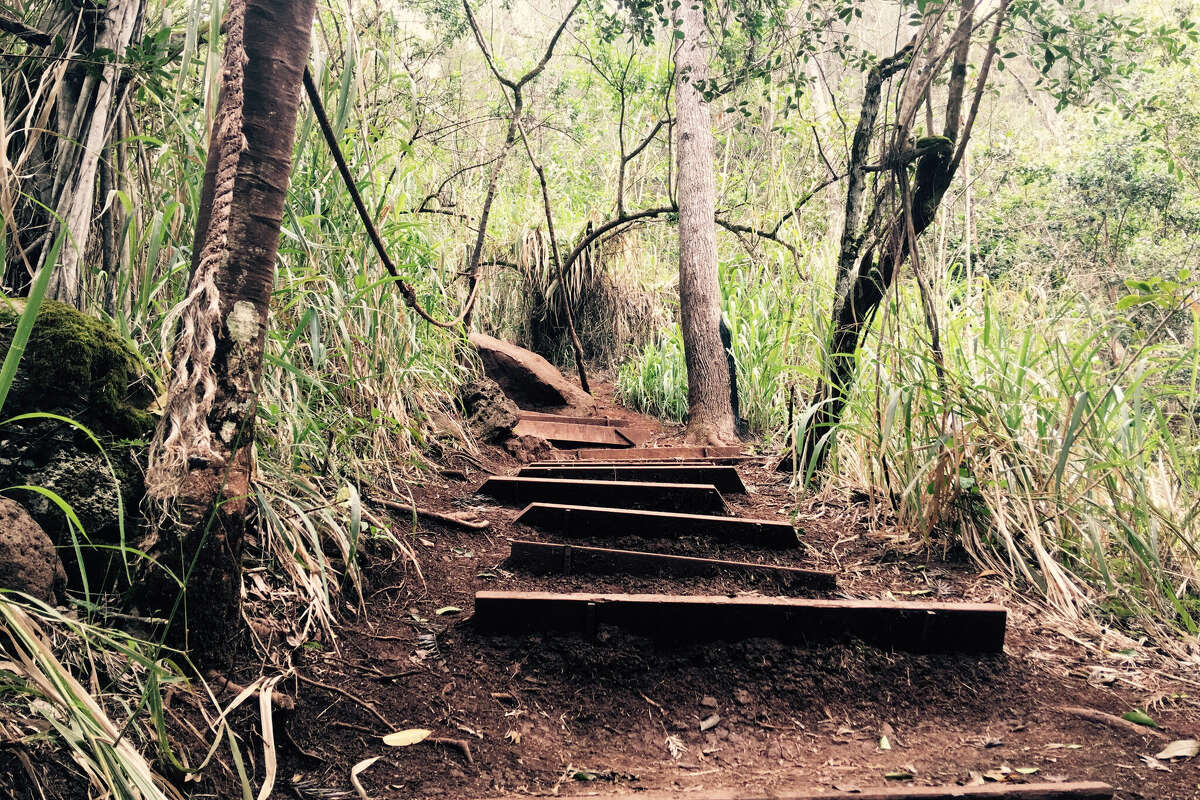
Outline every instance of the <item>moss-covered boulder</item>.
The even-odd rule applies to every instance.
[[[133,346],[108,324],[61,303],[49,301],[42,306],[6,402],[0,412],[0,421],[26,413],[51,412],[86,426],[102,442],[103,450],[73,425],[43,417],[0,425],[0,487],[33,486],[54,494],[70,506],[83,528],[82,537],[70,527],[67,516],[46,493],[12,487],[6,492],[22,504],[53,541],[66,564],[69,581],[78,588],[80,581],[77,547],[92,587],[113,587],[124,572],[116,546],[138,541],[139,508],[144,495],[143,468],[146,443],[157,420],[153,409],[158,387]],[[8,352],[24,302],[0,299],[0,353]]]
[[[103,438],[143,439],[153,430],[155,418],[150,409],[156,398],[156,386],[138,353],[112,326],[62,303],[46,300],[40,309],[17,374],[2,411],[5,418],[29,412],[53,412],[75,419]],[[24,301],[0,301],[0,353],[7,353],[24,306]]]

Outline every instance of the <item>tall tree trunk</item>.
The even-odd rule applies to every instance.
[[[679,283],[681,323],[688,380],[689,412],[686,435],[688,441],[705,444],[731,443],[737,439],[731,401],[730,377],[720,333],[721,313],[714,216],[715,212],[714,150],[709,107],[698,84],[708,79],[707,56],[701,42],[705,30],[703,5],[697,0],[685,0],[675,8],[676,28],[684,33],[675,55],[675,74],[679,224]]]
[[[56,208],[57,224],[65,227],[67,234],[58,264],[52,276],[49,291],[53,298],[79,307],[83,301],[81,267],[92,227],[99,164],[102,152],[107,146],[119,107],[120,60],[141,22],[144,0],[110,0],[95,43],[95,50],[114,52],[116,59],[105,63],[99,71],[87,74],[79,100],[83,113],[74,115],[80,120],[78,140],[70,139],[69,146],[73,150]]]
[[[20,181],[15,190],[14,214],[19,223],[5,267],[5,285],[10,291],[23,292],[31,275],[41,264],[60,228],[65,228],[67,235],[49,289],[52,297],[79,306],[83,301],[83,264],[95,215],[98,169],[104,149],[108,146],[126,94],[120,79],[124,54],[141,30],[146,0],[113,0],[98,8],[81,8],[78,3],[55,0],[37,22],[48,43],[25,35],[31,58],[21,64],[4,88],[10,99],[4,124],[15,133],[9,141],[10,182]],[[97,51],[113,54],[96,70],[91,54]]]
[[[172,610],[173,636],[210,661],[228,652],[238,620],[241,550],[245,513],[253,469],[252,455],[257,393],[261,378],[269,299],[274,285],[275,259],[291,165],[302,74],[309,50],[315,0],[232,0],[229,8],[221,92],[214,121],[194,245],[188,297],[173,312],[179,326],[164,417],[152,446],[147,479],[149,494],[163,504],[162,521],[148,547],[153,556],[188,583],[182,595],[156,569],[142,585],[152,608]]]

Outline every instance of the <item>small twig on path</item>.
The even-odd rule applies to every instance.
[[[483,530],[490,527],[490,521],[478,519],[469,519],[462,516],[429,510],[396,501],[380,498],[366,498],[370,502],[394,510],[410,514],[415,514],[419,517],[424,517],[471,530]]]
[[[1096,723],[1105,725],[1137,735],[1147,735],[1164,740],[1168,738],[1162,731],[1132,722],[1121,717],[1093,709],[1074,706],[1061,706],[1055,710]]]
[[[339,695],[351,701],[370,712],[384,727],[384,731],[392,729],[392,723],[378,711],[374,705],[362,699],[339,687],[323,683],[299,673],[295,676],[302,682]]]
[[[215,670],[209,670],[204,674],[210,684],[225,690],[235,696],[244,692],[247,688],[235,682],[228,677]],[[272,705],[277,708],[289,711],[295,709],[295,699],[290,695],[275,688],[272,692],[271,697]]]

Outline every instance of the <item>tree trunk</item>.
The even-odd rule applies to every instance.
[[[882,250],[877,259],[869,252],[862,257],[857,274],[837,299],[832,314],[832,332],[827,345],[827,367],[824,379],[814,394],[814,412],[805,429],[799,466],[809,477],[824,467],[854,381],[857,368],[857,354],[861,341],[898,269],[908,259],[915,241],[932,223],[952,177],[952,140],[941,136],[917,163],[917,182],[913,194],[912,223],[913,235],[911,241],[903,214],[891,221],[884,235]]]
[[[705,30],[703,6],[698,0],[686,0],[675,9],[676,28],[684,33],[675,55],[675,74],[679,224],[679,284],[681,323],[688,380],[689,412],[686,435],[689,442],[704,444],[726,444],[737,440],[731,402],[729,372],[720,334],[721,313],[714,218],[715,214],[714,148],[709,107],[697,83],[707,80],[707,56],[701,42]]]
[[[114,122],[125,99],[120,80],[123,56],[141,29],[146,0],[113,0],[101,9],[80,10],[75,3],[52,4],[38,24],[59,38],[45,47],[46,60],[33,60],[18,70],[21,83],[10,87],[18,99],[5,122],[20,131],[10,142],[9,157],[15,175],[22,177],[15,216],[22,221],[16,248],[10,248],[5,281],[8,290],[20,292],[27,288],[32,271],[40,266],[61,225],[67,234],[49,289],[51,297],[80,307],[83,303],[83,263],[93,225],[99,163],[115,127]],[[98,71],[87,62],[95,50],[114,54]],[[26,83],[42,86],[41,91],[31,90]]]
[[[269,299],[274,285],[275,259],[291,165],[302,73],[308,55],[315,0],[231,0],[220,97],[215,116],[193,250],[189,296],[171,313],[180,321],[164,417],[152,446],[147,482],[150,495],[162,503],[164,514],[148,551],[187,582],[182,594],[155,569],[143,585],[152,608],[172,610],[172,636],[210,661],[229,652],[238,620],[242,534],[253,469],[252,455],[257,393],[261,378]]]

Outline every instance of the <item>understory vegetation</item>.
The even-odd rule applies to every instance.
[[[963,553],[1068,616],[1094,619],[1174,651],[1200,632],[1200,306],[1195,290],[1200,220],[1200,66],[1194,54],[1192,2],[1107,4],[1069,12],[1086,18],[1117,4],[1147,32],[1172,27],[1184,44],[1175,51],[1150,35],[1097,85],[1065,92],[1077,65],[1036,54],[1018,30],[1006,42],[962,170],[915,249],[923,290],[910,263],[897,273],[856,357],[856,377],[829,462],[815,471],[798,456],[826,361],[845,197],[845,164],[867,73],[931,3],[812,3],[786,7],[782,34],[733,18],[714,61],[750,42],[770,67],[726,68],[712,101],[721,292],[748,446],[790,460],[796,491],[866,492],[872,523],[906,531],[912,547]],[[248,558],[256,642],[277,674],[291,669],[286,649],[333,647],[339,620],[364,609],[363,553],[407,563],[411,581],[423,580],[407,527],[382,520],[362,499],[369,492],[403,501],[431,469],[478,454],[457,409],[457,388],[478,370],[463,328],[444,330],[421,321],[398,288],[403,279],[432,316],[451,321],[471,300],[470,275],[480,279],[468,325],[535,349],[572,374],[569,309],[588,365],[631,407],[676,423],[688,415],[688,388],[679,312],[671,105],[671,36],[625,31],[605,4],[576,13],[518,107],[498,76],[530,71],[571,4],[488,4],[476,11],[489,49],[486,60],[458,4],[419,1],[321,5],[308,64],[358,188],[401,277],[383,271],[309,106],[303,100],[279,252],[259,402]],[[157,641],[152,620],[118,611],[129,584],[95,577],[85,597],[72,573],[70,610],[10,593],[0,594],[3,700],[45,724],[5,731],[16,740],[71,752],[81,784],[118,798],[182,797],[176,786],[224,747],[232,783],[251,797],[246,754],[226,718],[260,686],[217,698],[184,654]],[[78,304],[129,339],[154,382],[165,382],[189,268],[221,71],[221,2],[165,0],[145,4],[137,45],[122,65],[126,101],[105,148]],[[0,209],[10,230],[22,229],[18,200],[40,119],[12,112],[19,85],[53,94],[71,75],[31,66],[34,44],[17,43],[3,74],[8,159],[0,176]],[[73,546],[115,552],[123,570],[155,570],[136,539],[96,543],[76,519]],[[163,690],[187,687],[210,727],[186,732],[162,705]],[[145,450],[145,440],[96,435],[96,452]],[[791,63],[806,34],[805,10],[830,37]],[[20,502],[39,490],[17,485],[2,492]],[[70,521],[71,504],[49,497]]]

